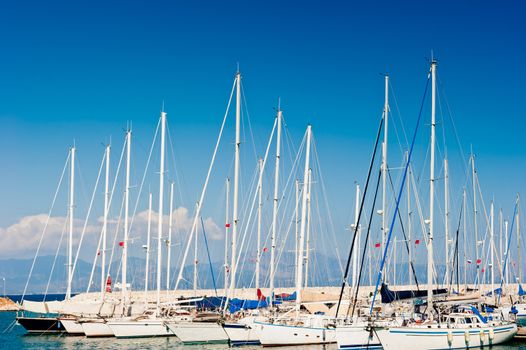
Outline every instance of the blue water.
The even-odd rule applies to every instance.
[[[183,346],[175,337],[159,338],[137,339],[95,338],[88,338],[80,336],[64,336],[51,335],[47,336],[25,335],[25,330],[20,326],[15,324],[15,312],[0,312],[0,349],[3,350],[17,349],[15,350],[30,349],[46,350],[51,349],[77,349],[81,350],[96,349],[106,350],[117,349],[128,349],[132,350],[155,349],[202,350],[224,350],[228,349],[228,345],[205,345]],[[491,348],[497,350],[526,350],[526,342],[516,342],[505,345],[499,346]],[[335,350],[338,348],[334,345],[328,346],[317,346],[301,347],[302,350]],[[238,349],[247,350],[261,350],[261,347],[244,347]],[[287,350],[300,349],[299,347],[279,348],[281,350]]]

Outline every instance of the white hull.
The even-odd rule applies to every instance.
[[[73,318],[59,318],[59,320],[63,326],[66,331],[68,335],[83,335],[85,334],[81,325],[82,324],[79,324],[77,320]]]
[[[163,320],[123,320],[119,321],[109,321],[107,324],[113,333],[117,338],[134,338],[157,337],[171,336],[174,334],[169,330],[168,330]]]
[[[234,323],[224,323],[223,327],[230,341],[230,346],[253,345],[260,345],[260,325],[255,323],[250,324]]]
[[[114,333],[104,320],[95,320],[91,321],[87,321],[81,322],[82,329],[87,337],[113,337]]]
[[[214,343],[228,343],[229,339],[223,327],[217,323],[195,322],[171,322],[166,325],[184,344]]]
[[[490,346],[504,343],[512,339],[517,332],[517,327],[514,323],[500,326],[485,326],[474,328],[461,327],[453,328],[445,328],[403,327],[381,328],[375,330],[378,336],[384,349],[389,350],[407,349],[416,350],[452,349],[489,347]]]
[[[261,327],[260,336],[261,345],[266,346],[287,346],[298,345],[321,344],[336,343],[336,333],[334,328],[321,328],[285,325],[262,323],[260,323]]]
[[[374,332],[370,332],[366,330],[365,325],[355,325],[351,326],[340,326],[336,328],[336,340],[338,345],[338,349],[342,350],[359,349],[383,349],[380,341]]]

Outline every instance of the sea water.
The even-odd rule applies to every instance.
[[[128,349],[132,350],[155,349],[202,350],[223,350],[228,349],[228,345],[195,345],[189,346],[181,344],[176,337],[164,337],[154,338],[132,339],[100,338],[87,338],[82,336],[50,335],[43,336],[39,335],[27,335],[23,327],[16,324],[15,316],[16,312],[0,312],[0,349],[5,350],[40,349],[44,350],[51,349],[77,349],[81,350],[96,349],[106,350],[117,349]],[[494,347],[491,349],[500,350],[515,350],[519,349],[526,350],[526,342],[514,342],[508,344]],[[337,350],[336,345],[321,346],[285,347],[279,349],[288,350],[297,349],[306,350]],[[245,350],[260,350],[263,348],[256,346],[238,348]]]

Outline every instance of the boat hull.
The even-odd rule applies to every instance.
[[[300,345],[323,344],[336,343],[336,333],[334,328],[325,328],[305,327],[297,326],[261,323],[260,338],[260,342],[262,346],[289,346]]]
[[[166,326],[164,321],[160,320],[141,320],[137,321],[129,320],[124,321],[109,321],[107,324],[116,338],[137,338],[158,337],[173,336],[173,334]]]
[[[256,345],[260,345],[260,326],[254,323],[250,324],[232,323],[224,323],[223,327],[229,339],[231,346]]]
[[[60,321],[55,317],[17,317],[17,323],[24,327],[29,334],[61,334],[66,332]]]
[[[224,344],[228,343],[229,339],[227,334],[221,325],[217,323],[185,322],[169,322],[167,325],[170,330],[185,344],[201,344],[205,343]]]
[[[81,324],[76,320],[78,319],[70,318],[59,318],[59,320],[66,331],[68,335],[73,335],[78,336],[85,335],[84,331]]]
[[[517,326],[513,324],[499,326],[474,328],[436,328],[404,327],[382,328],[375,330],[382,345],[385,350],[403,349],[420,350],[452,349],[490,347],[491,346],[504,343],[512,339],[517,332]]]
[[[361,326],[357,325],[355,326],[341,326],[336,328],[336,340],[338,345],[338,349],[344,350],[357,349],[383,349],[380,341],[374,332],[371,332],[366,329],[365,325]]]
[[[85,321],[80,323],[86,336],[89,337],[113,337],[114,333],[104,320],[94,320],[90,321]]]

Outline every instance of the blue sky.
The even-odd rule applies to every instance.
[[[132,121],[136,145],[143,160],[154,130],[163,100],[168,114],[179,166],[185,179],[180,204],[190,208],[198,197],[236,68],[239,61],[258,153],[262,153],[274,116],[274,110],[279,96],[290,131],[298,144],[307,123],[312,122],[338,231],[348,224],[353,204],[353,181],[363,181],[383,102],[383,73],[390,72],[394,94],[407,132],[412,133],[432,49],[439,62],[440,91],[448,98],[464,154],[454,139],[448,115],[442,112],[449,153],[454,159],[452,179],[457,194],[464,180],[461,159],[473,145],[485,195],[511,211],[515,193],[525,190],[522,175],[526,169],[523,140],[525,91],[523,5],[519,2],[469,1],[415,2],[369,1],[276,1],[234,2],[130,1],[116,2],[95,1],[18,1],[4,4],[0,16],[1,53],[0,58],[0,161],[3,170],[0,174],[0,227],[6,228],[26,216],[47,212],[68,147],[76,140],[86,189],[83,201],[89,196],[103,148],[111,136],[118,154],[127,122]],[[390,146],[395,167],[402,161],[400,147],[392,134]],[[417,146],[426,152],[428,121]],[[209,213],[221,223],[221,210]],[[137,164],[134,175],[142,175],[142,167]],[[215,183],[218,194],[224,176]]]

